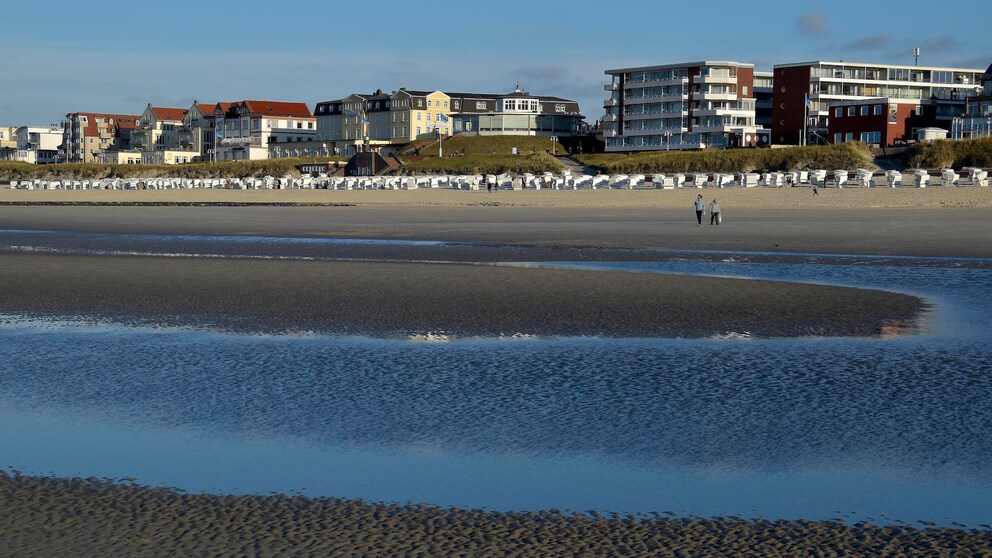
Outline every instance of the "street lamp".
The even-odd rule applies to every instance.
[[[666,138],[666,150],[667,152],[670,148],[670,142],[672,134],[672,130],[666,129],[663,133],[663,134]]]
[[[558,137],[556,136],[551,136],[552,148],[552,155],[556,155],[556,142],[558,141]]]

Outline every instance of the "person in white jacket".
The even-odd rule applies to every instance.
[[[722,219],[720,213],[720,207],[716,199],[714,199],[709,206],[709,210],[711,218],[711,225],[719,225]]]

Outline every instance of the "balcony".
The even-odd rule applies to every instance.
[[[703,100],[714,101],[734,101],[738,100],[737,93],[735,92],[700,92],[696,98]]]
[[[607,114],[602,118],[603,122],[617,122],[619,118],[618,119],[618,115],[614,114]]]
[[[618,106],[619,102],[617,99],[610,98],[612,99],[606,99],[603,106],[606,107],[613,107]]]
[[[737,75],[732,75],[728,72],[709,72],[711,73],[697,75],[693,77],[693,84],[731,84],[737,82]]]
[[[620,88],[619,84],[615,83],[610,83],[612,84],[608,84],[604,85],[604,91],[610,92],[619,90]]]
[[[632,80],[625,83],[639,87],[668,86],[687,85],[690,80],[686,77],[673,77],[675,78],[655,79],[648,79],[636,81]]]

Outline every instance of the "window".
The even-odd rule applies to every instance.
[[[833,140],[835,144],[839,144],[842,143],[842,134],[840,133],[835,133],[834,136],[834,140]]]
[[[842,107],[837,107],[835,110],[835,117],[839,118],[843,116],[843,112],[844,112]]]
[[[417,115],[417,119],[418,121],[422,120],[422,113],[418,112]]]
[[[742,94],[743,96],[747,96],[748,94],[748,86],[742,86]]]
[[[860,107],[860,115],[863,116],[867,116],[869,113],[869,107],[866,105],[864,105]]]
[[[883,113],[882,109],[882,105],[875,105],[874,108],[874,115],[882,115]]]
[[[427,106],[430,107],[432,107],[432,101],[430,100],[427,101]]]
[[[865,143],[878,144],[881,142],[881,132],[862,132],[860,136],[860,140]]]
[[[850,132],[845,134],[845,142],[848,142],[853,141],[853,133]]]
[[[852,106],[849,106],[847,110],[847,115],[850,116],[855,116],[856,112],[856,107]]]

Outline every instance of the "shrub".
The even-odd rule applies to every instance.
[[[904,153],[905,164],[909,168],[958,168],[971,166],[978,167],[992,167],[992,138],[972,140],[940,140],[929,143],[917,143]]]

